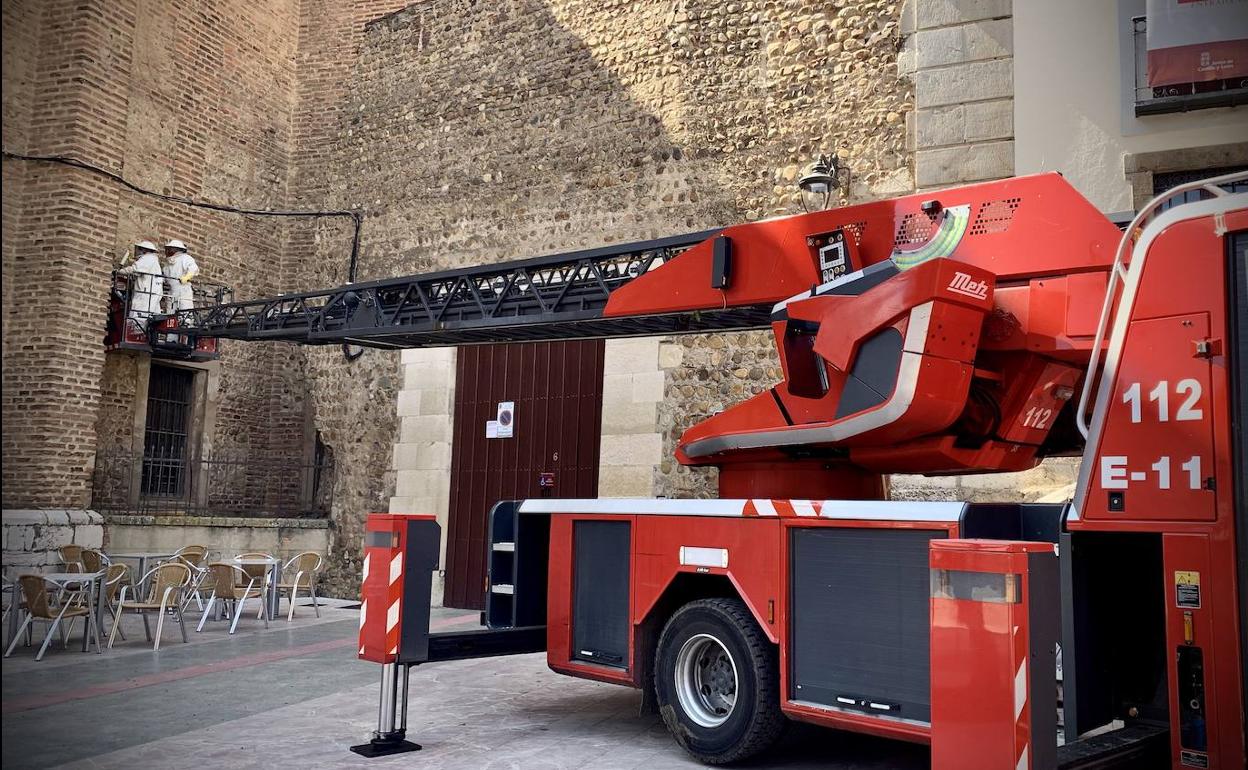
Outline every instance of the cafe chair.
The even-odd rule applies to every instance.
[[[206,575],[201,590],[210,591],[205,610],[195,631],[200,632],[217,602],[221,602],[223,607],[230,603],[234,606],[228,608],[233,617],[229,630],[230,635],[234,633],[246,599],[251,598],[259,598],[261,606],[261,615],[264,619],[265,627],[269,628],[267,580],[263,574],[257,577],[249,573],[241,566],[225,562],[214,562],[207,565]]]
[[[95,616],[88,607],[68,601],[55,602],[48,588],[49,584],[58,589],[57,584],[38,575],[23,575],[18,577],[18,584],[25,600],[24,617],[21,625],[5,652],[5,657],[9,657],[26,630],[36,621],[48,622],[49,626],[35,660],[41,660],[62,621],[69,623],[76,617],[86,617],[87,630],[95,640],[97,653],[101,651],[98,629]],[[61,627],[63,648],[68,646],[68,633]]]
[[[283,565],[277,589],[279,597],[284,593],[289,592],[289,604],[288,623],[293,620],[296,595],[302,589],[311,596],[316,618],[320,617],[317,593],[317,577],[323,563],[322,557],[317,552],[303,552],[293,557]]]
[[[157,565],[140,579],[139,586],[148,585],[147,595],[143,597],[127,598],[133,587],[126,585],[122,586],[112,629],[109,636],[108,647],[112,648],[123,612],[130,610],[142,615],[147,639],[153,639],[147,614],[155,612],[158,617],[153,650],[159,650],[165,617],[171,612],[178,623],[184,643],[187,639],[181,604],[182,596],[190,582],[191,572],[187,565],[170,561]]]

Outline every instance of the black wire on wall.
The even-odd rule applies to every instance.
[[[352,219],[353,235],[348,267],[348,283],[356,282],[363,216],[361,212],[349,210],[287,210],[255,209],[233,206],[162,193],[147,189],[134,184],[117,173],[73,157],[61,156],[30,155],[3,150],[3,159],[64,165],[104,177],[130,190],[139,194],[191,207],[241,215],[307,218],[323,218],[340,217]],[[363,353],[362,349],[353,350],[344,342],[343,351],[348,360],[354,361]]]

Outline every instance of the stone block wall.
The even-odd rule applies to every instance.
[[[1013,128],[1013,35],[1012,0],[908,0],[903,23],[907,37],[901,65],[913,75],[916,109],[913,116],[916,184],[921,190],[1012,176],[1014,167]]]
[[[446,534],[449,530],[451,450],[456,372],[456,349],[410,349],[402,352],[403,384],[397,398],[399,429],[391,466],[395,471],[394,495],[390,498],[388,511],[396,513],[422,513],[435,515],[443,533],[439,559],[441,566],[446,564]],[[439,570],[432,587],[434,602],[441,603],[443,573]]]
[[[57,571],[62,562],[57,549],[66,545],[78,545],[89,548],[100,548],[104,541],[103,517],[92,511],[70,510],[27,510],[9,509],[0,514],[0,530],[3,534],[2,561],[5,576],[12,578],[19,574]]]
[[[103,529],[105,550],[119,553],[130,552],[170,552],[187,545],[202,545],[225,558],[248,552],[265,552],[284,560],[304,551],[314,551],[323,555],[330,548],[328,522],[324,520],[249,517],[245,518],[190,516],[169,517],[124,515],[106,517]],[[321,590],[325,595],[358,598],[357,586],[338,586],[322,583]]]
[[[654,494],[654,474],[662,459],[662,440],[658,430],[665,389],[664,363],[679,365],[680,347],[656,337],[606,340],[604,350],[603,402],[599,470],[599,496],[604,497],[646,497]]]

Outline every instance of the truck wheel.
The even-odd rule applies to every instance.
[[[778,739],[786,723],[779,702],[778,652],[773,644],[766,638],[743,602],[738,599],[713,598],[691,602],[678,609],[665,624],[657,646],[655,673],[655,695],[664,721],[678,743],[698,760],[712,765],[742,760],[766,749]]]

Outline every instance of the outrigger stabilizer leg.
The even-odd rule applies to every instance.
[[[382,675],[378,727],[368,743],[351,746],[350,751],[371,758],[421,750],[421,746],[405,739],[407,723],[409,672],[409,666],[397,663],[387,663],[382,666]]]

